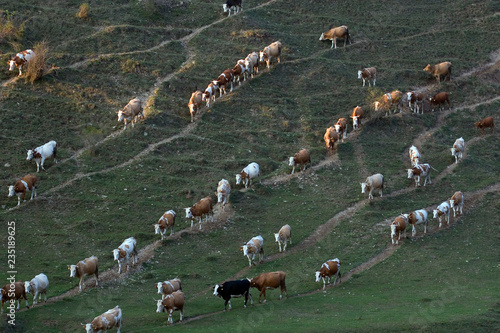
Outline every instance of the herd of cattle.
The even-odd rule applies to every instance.
[[[238,60],[235,66],[227,69],[208,85],[204,92],[196,91],[192,94],[188,104],[192,122],[205,101],[208,108],[211,101],[215,101],[217,89],[221,98],[225,94],[228,84],[232,92],[234,82],[240,84],[258,73],[260,63],[269,68],[273,57],[279,64],[282,48],[281,42],[276,41],[259,52],[252,52],[244,59]],[[282,271],[261,273],[256,278],[230,281],[215,285],[213,294],[224,299],[224,310],[231,309],[230,298],[243,296],[245,308],[249,297],[253,305],[250,288],[259,289],[259,303],[262,296],[266,299],[266,289],[281,288],[280,300],[284,292],[288,297],[285,283],[286,273]],[[168,323],[173,323],[172,315],[175,310],[179,310],[182,321],[185,298],[180,279],[176,279],[156,283],[157,292],[163,296],[157,303],[157,312],[168,312]],[[47,276],[41,273],[28,282],[15,282],[15,296],[8,292],[9,285],[4,286],[0,295],[2,308],[5,302],[15,298],[18,302],[18,311],[21,299],[25,299],[28,308],[27,292],[33,294],[33,305],[37,304],[37,299],[46,294],[49,283]],[[416,224],[424,224],[424,233],[427,232],[428,213],[426,209],[420,209],[398,216],[390,226],[391,244],[398,244],[401,236],[406,237],[406,227],[412,225],[412,237],[416,235]],[[114,327],[120,332],[122,324],[122,310],[117,306],[94,318],[91,323],[83,324],[87,332],[98,332]],[[420,179],[424,178],[424,186],[431,183],[430,172],[433,168],[427,163],[420,163],[420,151],[413,145],[409,150],[411,167],[408,171],[408,179],[414,178],[416,186],[420,186]],[[444,220],[449,224],[451,210],[455,215],[462,214],[464,200],[462,192],[458,191],[451,198],[444,201],[433,210],[433,217],[438,219],[440,228]],[[84,287],[84,277],[94,275],[98,287],[99,273],[98,257],[92,256],[69,266],[70,276],[79,278],[79,291]],[[196,219],[201,230],[203,218],[213,221],[213,203],[210,195],[185,209],[187,219],[191,220],[191,227]],[[130,259],[133,266],[137,261],[137,243],[133,236],[112,251],[114,260],[118,262],[118,274],[122,272],[122,263],[128,267]],[[9,188],[9,196],[18,196],[18,207],[24,199],[26,191],[31,191],[31,199],[36,198],[37,177],[29,173]],[[384,110],[387,116],[392,110],[402,112],[403,94],[399,89],[385,94],[373,104],[375,111]],[[27,152],[27,160],[35,160],[39,172],[47,158],[53,158],[57,164],[57,145],[54,140]],[[124,121],[124,130],[130,121],[133,127],[138,118],[144,118],[142,101],[135,97],[121,110],[117,112],[119,122]],[[333,278],[341,280],[340,259],[327,260],[315,273],[317,282],[323,281],[323,291]],[[327,150],[335,148],[335,143],[347,137],[348,120],[340,117],[336,124],[327,128],[324,137]],[[251,268],[255,264],[255,258],[258,254],[260,263],[264,257],[263,237],[258,234],[239,248],[247,258]],[[247,187],[252,184],[252,180],[261,178],[260,166],[253,161],[236,175],[236,183]],[[163,241],[168,228],[173,235],[176,215],[175,210],[167,210],[154,225],[155,231]],[[368,193],[368,198],[373,200],[373,191],[378,189],[382,198],[385,177],[379,173],[368,177],[361,185],[361,194]],[[344,46],[352,40],[347,26],[341,26],[322,33],[319,40],[332,40],[332,48],[337,48],[337,39],[344,39]],[[445,62],[435,65],[428,65],[423,69],[434,76],[439,84],[441,77],[451,79],[451,62]],[[293,174],[296,166],[303,170],[311,163],[309,150],[303,148],[288,160]],[[26,50],[17,54],[9,63],[9,71],[17,67],[21,76],[25,64],[36,55],[32,50]],[[423,114],[424,95],[417,91],[406,92],[409,109],[414,112]],[[229,201],[231,190],[230,182],[223,178],[217,185],[217,203],[224,208]],[[291,243],[291,227],[287,223],[274,236],[280,252],[286,251],[287,243]],[[363,87],[368,80],[369,87],[376,84],[377,67],[369,67],[358,71],[358,78],[363,80]],[[450,149],[456,164],[462,159],[465,148],[464,138],[458,138]],[[447,104],[451,107],[449,96],[445,91],[426,98],[432,107]],[[351,114],[353,130],[359,130],[364,113],[360,106],[356,106]],[[223,6],[224,12],[242,11],[241,0],[228,0]],[[475,124],[478,129],[494,128],[493,117],[488,117]]]

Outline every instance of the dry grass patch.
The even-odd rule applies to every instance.
[[[47,43],[43,41],[34,45],[33,51],[35,52],[35,57],[28,62],[27,69],[25,77],[26,82],[33,84],[36,80],[40,79],[47,71],[46,65],[46,61],[49,50]]]

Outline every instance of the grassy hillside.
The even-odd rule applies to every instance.
[[[0,38],[0,59],[5,63],[14,54],[44,40],[49,48],[48,64],[57,68],[32,85],[6,69],[0,71],[2,144],[0,184],[4,188],[37,168],[26,160],[26,150],[54,139],[58,144],[59,164],[48,159],[45,172],[39,173],[38,197],[17,207],[17,199],[0,196],[2,229],[7,231],[7,221],[16,222],[16,278],[25,281],[42,272],[50,278],[49,303],[16,313],[16,326],[1,324],[4,332],[83,332],[80,324],[119,304],[124,315],[124,332],[158,332],[166,330],[167,314],[157,314],[155,282],[180,277],[186,297],[185,322],[179,324],[177,311],[170,330],[195,332],[376,331],[459,331],[490,332],[500,326],[498,264],[500,144],[498,131],[481,134],[473,123],[487,116],[496,117],[500,106],[499,5],[494,1],[435,1],[423,4],[406,1],[244,1],[244,11],[227,19],[220,2],[193,0],[93,1],[87,19],[76,17],[81,1],[52,1],[42,4],[21,0],[3,7],[2,17],[25,30],[19,35]],[[192,124],[186,103],[194,89],[202,90],[226,68],[278,39],[284,46],[281,62],[265,70],[203,110]],[[223,314],[223,300],[212,295],[213,284],[275,270],[285,270],[289,298],[278,302],[278,291],[268,291],[268,303],[242,308],[242,299],[232,300],[233,310]],[[443,90],[451,95],[452,108],[441,111],[417,115],[408,111],[384,117],[371,109],[372,102],[383,92],[420,90],[427,96]],[[219,179],[228,179],[232,185],[231,204],[224,212],[216,205],[215,222],[191,229],[183,209],[214,193]],[[425,207],[429,212],[429,233],[425,236],[420,225],[416,239],[408,237],[398,246],[391,245],[389,225],[397,215]],[[348,117],[355,105],[362,105],[366,115],[361,130],[353,134],[350,123],[346,141],[327,154],[323,133],[341,117]],[[422,161],[433,165],[432,184],[418,189],[407,177],[408,149],[413,143],[422,151]],[[431,211],[458,190],[465,192],[464,214],[439,230]],[[137,238],[141,263],[119,276],[111,251],[130,235]],[[85,279],[87,288],[78,294],[78,280],[70,278],[67,266],[92,255],[99,256],[101,277],[98,289],[94,277]],[[324,261],[337,257],[342,260],[343,283],[323,293],[313,274]],[[134,97],[144,99],[146,119],[124,132],[114,113]],[[265,261],[250,269],[238,247],[259,233],[264,239]],[[330,50],[331,43],[317,41],[322,32],[342,24],[348,25],[354,44]],[[383,197],[368,201],[360,192],[359,182],[380,171],[387,181]],[[153,223],[169,208],[176,211],[176,234],[162,242],[154,232]],[[246,190],[236,185],[233,176],[252,161],[260,164],[263,179]],[[302,148],[310,149],[313,165],[304,172],[289,176],[288,158]],[[441,61],[453,62],[452,80],[439,84],[422,68]],[[293,244],[281,255],[272,235],[286,222],[292,226]],[[356,71],[369,66],[378,66],[377,88],[362,87]],[[466,140],[466,156],[457,166],[448,149],[459,136]],[[0,261],[0,279],[7,281],[7,255]],[[1,252],[7,254],[7,239],[4,235]],[[252,289],[255,304],[259,293]]]

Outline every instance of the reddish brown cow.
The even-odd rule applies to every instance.
[[[487,128],[491,128],[493,134],[494,128],[494,118],[490,116],[490,117],[485,118],[480,121],[475,123],[475,126],[480,129],[481,129],[482,133],[484,133],[484,129]]]
[[[419,109],[421,110],[421,114],[423,114],[423,103],[424,97],[422,93],[414,91],[411,91],[406,93],[409,105],[410,110],[414,112],[419,113]],[[419,107],[420,104],[420,109]]]
[[[298,152],[292,157],[289,158],[289,166],[293,166],[292,173],[293,175],[295,168],[295,166],[299,165],[299,170],[302,165],[304,171],[306,167],[306,164],[311,164],[310,155],[309,151],[307,149],[303,149]]]
[[[369,84],[370,87],[371,85],[370,79],[371,80],[373,81],[373,85],[375,86],[376,80],[376,74],[377,72],[376,67],[371,67],[369,68],[365,68],[361,70],[358,71],[358,79],[362,79],[363,81],[363,88],[365,85],[365,81],[367,80]]]
[[[191,220],[191,229],[193,226],[193,222],[195,218],[199,218],[199,228],[201,231],[201,225],[203,216],[206,216],[206,220],[208,223],[208,215],[211,215],[211,219],[213,223],[213,208],[212,199],[209,195],[195,204],[191,207],[185,208],[186,214],[186,218]]]
[[[260,291],[259,298],[259,304],[261,301],[261,296],[264,295],[264,302],[267,302],[266,295],[266,289],[275,289],[281,286],[280,299],[281,301],[282,297],[283,291],[288,299],[288,296],[285,283],[286,273],[282,271],[273,272],[263,273],[252,279],[250,283],[250,287],[256,288]]]
[[[402,97],[403,96],[402,92],[398,90],[395,90],[390,93],[387,93],[382,96],[378,101],[374,102],[374,107],[375,111],[384,110],[386,111],[385,115],[387,116],[390,112],[391,108],[394,107],[394,112],[400,111],[401,112],[402,111],[401,107],[401,103]]]
[[[173,312],[177,310],[180,311],[180,321],[182,321],[184,316],[183,308],[185,301],[185,293],[179,290],[167,295],[163,300],[157,300],[157,313],[164,312],[168,312],[168,319],[166,323],[173,324],[173,317],[172,319]]]
[[[174,232],[175,220],[176,214],[173,210],[169,210],[164,213],[160,218],[157,224],[154,224],[155,230],[155,234],[160,234],[161,239],[162,241],[165,237],[166,239],[166,234],[167,228],[171,228],[171,232],[170,234],[171,236]]]
[[[30,174],[25,176],[20,180],[18,180],[15,184],[8,187],[9,191],[8,197],[13,197],[11,196],[17,195],[18,199],[18,207],[20,204],[22,200],[23,202],[27,190],[31,191],[31,201],[37,195],[36,191],[36,187],[37,177],[34,175]]]
[[[226,94],[226,87],[229,82],[230,86],[230,92],[234,91],[233,90],[233,82],[234,74],[233,69],[226,69],[222,74],[221,73],[217,79],[211,82],[219,89],[220,96],[221,98],[223,94]]]
[[[7,308],[13,308],[17,300],[18,303],[16,310],[20,310],[20,305],[21,299],[25,299],[26,303],[26,307],[29,308],[28,300],[26,295],[24,282],[20,281],[17,281],[11,284],[7,284],[2,287],[0,296],[1,300],[1,313],[5,312],[4,311],[4,302],[10,302],[13,306]]]
[[[243,59],[239,59],[237,63],[233,69],[233,74],[234,76],[233,81],[239,80],[238,81],[238,85],[241,85],[241,77],[243,77],[243,80],[246,81],[248,72],[247,71],[246,67],[245,62]]]
[[[70,271],[70,277],[80,278],[79,287],[79,291],[82,292],[82,286],[84,285],[83,280],[85,275],[91,275],[95,274],[96,278],[96,286],[98,286],[98,258],[95,256],[93,256],[80,261],[75,265],[69,265],[67,266]]]
[[[338,258],[334,258],[336,259],[326,261],[323,265],[322,265],[320,270],[315,272],[316,276],[316,282],[320,282],[320,279],[322,279],[324,284],[323,289],[324,291],[326,287],[326,280],[328,280],[328,284],[330,284],[331,278],[332,276],[336,276],[333,284],[335,285],[338,277],[339,281],[340,284],[341,280],[341,276],[340,269],[341,262]]]
[[[353,128],[354,130],[358,130],[360,125],[361,125],[361,120],[363,117],[364,113],[361,107],[360,106],[356,106],[353,110],[351,118],[353,119]]]
[[[451,62],[444,62],[434,65],[432,65],[428,64],[424,69],[424,71],[431,73],[437,80],[438,84],[440,81],[440,76],[444,74],[444,79],[448,78],[448,80],[451,80],[451,69],[452,65]]]
[[[191,117],[191,122],[195,121],[194,120],[194,117],[198,111],[201,107],[202,106],[203,94],[201,91],[197,90],[198,91],[193,92],[190,98],[188,105],[188,107],[190,111]]]
[[[326,32],[322,33],[319,39],[320,41],[325,40],[331,40],[332,44],[331,48],[337,48],[336,43],[337,39],[339,38],[343,38],[344,40],[344,48],[348,42],[352,45],[352,41],[350,37],[349,31],[347,26],[343,25],[338,27],[333,28]]]
[[[327,152],[329,148],[333,150],[335,147],[335,142],[339,140],[339,135],[333,126],[332,126],[328,128],[327,129],[324,135],[324,139],[326,146]]]
[[[392,244],[394,244],[398,245],[401,238],[401,234],[404,234],[403,238],[406,238],[406,225],[408,221],[407,217],[405,215],[401,215],[397,217],[391,225],[391,236]]]
[[[432,108],[433,113],[434,111],[434,107],[435,105],[439,105],[439,111],[444,110],[444,106],[446,101],[448,104],[448,108],[452,107],[451,106],[448,93],[444,92],[440,92],[438,93],[432,97],[429,97],[429,102]],[[442,107],[440,106],[443,105]]]
[[[348,122],[346,118],[339,118],[336,124],[334,125],[335,129],[339,134],[340,139],[344,142],[344,137],[347,137],[347,124]]]
[[[163,299],[167,296],[165,295],[171,294],[176,291],[181,290],[182,292],[181,280],[177,278],[170,280],[161,282],[157,282],[156,287],[158,294],[162,294],[162,299]]]

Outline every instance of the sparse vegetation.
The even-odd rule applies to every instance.
[[[34,58],[29,61],[26,72],[25,77],[26,82],[33,84],[35,81],[40,79],[48,70],[46,60],[49,54],[49,50],[47,42],[43,41],[38,43],[34,46],[33,50],[35,54]]]
[[[80,5],[79,10],[75,16],[81,19],[87,19],[89,16],[90,9],[90,5],[88,3],[84,3]]]

